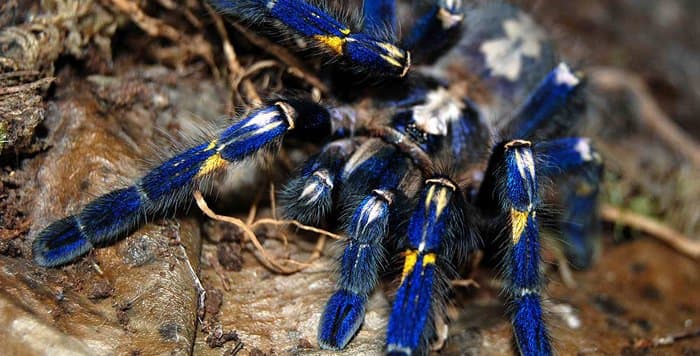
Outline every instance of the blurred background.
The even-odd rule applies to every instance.
[[[197,0],[47,0],[41,1],[7,0],[0,4],[0,287],[0,331],[8,354],[253,354],[316,354],[316,324],[326,298],[333,291],[333,250],[325,240],[262,224],[255,232],[271,256],[310,261],[298,274],[271,268],[234,225],[203,218],[195,209],[177,219],[158,220],[109,248],[96,250],[80,261],[59,269],[45,270],[31,263],[31,235],[53,220],[75,212],[98,195],[138,177],[159,146],[168,146],[180,132],[192,132],[212,119],[257,104],[265,94],[278,90],[291,79],[314,83],[304,71],[294,73],[294,61],[261,38],[219,16]],[[700,355],[700,119],[700,2],[689,0],[590,0],[586,1],[522,0],[516,2],[548,31],[562,58],[587,74],[590,99],[583,129],[603,154],[606,170],[601,202],[603,225],[601,254],[591,270],[573,271],[558,263],[556,254],[546,254],[550,317],[556,346],[561,354]],[[478,268],[468,276],[471,283],[457,284],[448,314],[452,320],[441,354],[494,354],[513,353],[512,336],[499,293],[500,282],[493,270]],[[222,194],[237,207],[215,205],[251,224],[259,218],[276,217],[266,184],[280,181],[300,158],[280,157],[275,172],[250,167],[226,178],[232,192]],[[388,301],[381,292],[372,297],[366,322],[347,354],[370,354],[382,351]],[[203,315],[197,313],[197,296],[193,274],[196,269],[208,296]]]

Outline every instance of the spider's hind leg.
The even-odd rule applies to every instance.
[[[539,173],[557,182],[562,211],[561,215],[554,217],[559,223],[563,240],[563,248],[569,262],[576,268],[585,268],[590,266],[600,247],[598,234],[600,225],[597,207],[600,183],[603,167],[601,158],[587,138],[572,137],[543,142],[535,145],[534,150],[540,162]]]
[[[105,245],[124,235],[144,222],[146,217],[157,216],[176,209],[182,202],[189,198],[193,190],[211,175],[233,164],[249,158],[258,152],[275,147],[286,133],[295,128],[304,135],[325,137],[331,130],[330,115],[326,109],[311,102],[296,100],[278,101],[278,102],[258,110],[227,128],[210,141],[201,143],[172,157],[146,174],[129,187],[113,191],[95,199],[77,214],[52,223],[38,234],[33,243],[33,256],[36,263],[42,266],[56,266],[64,264],[89,251],[92,247]]]

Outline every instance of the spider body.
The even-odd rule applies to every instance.
[[[254,111],[211,138],[167,160],[131,185],[97,198],[77,214],[52,223],[35,238],[34,261],[43,266],[63,265],[97,246],[105,245],[137,228],[146,218],[171,212],[211,175],[279,147],[284,136],[318,142],[321,150],[304,165],[282,191],[281,200],[286,216],[316,227],[331,223],[347,237],[340,257],[337,289],[328,301],[319,325],[318,338],[321,348],[342,349],[362,326],[366,302],[382,275],[394,275],[399,283],[387,329],[387,352],[391,354],[425,354],[435,334],[435,320],[442,317],[449,280],[470,253],[480,249],[495,252],[501,263],[518,350],[525,355],[552,353],[541,304],[540,224],[565,219],[561,229],[571,247],[566,251],[579,267],[588,264],[593,251],[590,237],[601,162],[585,138],[564,137],[573,126],[582,80],[564,64],[554,66],[550,48],[540,36],[519,31],[540,31],[523,12],[504,4],[476,4],[463,11],[460,0],[436,0],[401,43],[397,38],[396,3],[392,0],[365,1],[362,21],[353,23],[327,8],[301,0],[211,0],[213,6],[243,22],[271,28],[310,47],[320,48],[319,56],[336,61],[357,77],[374,78],[382,83],[368,86],[355,96],[369,96],[371,100],[340,101],[324,106],[307,99],[280,99]],[[540,216],[542,181],[562,181],[563,214]],[[412,59],[427,66],[411,72]]]

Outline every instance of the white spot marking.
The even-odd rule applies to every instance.
[[[570,69],[566,63],[562,62],[557,66],[555,73],[555,83],[559,85],[563,84],[572,87],[576,86],[580,83],[580,79],[573,74]]]
[[[487,66],[491,71],[492,75],[497,76],[501,76],[511,81],[515,81],[519,78],[522,67],[522,63],[523,57],[538,59],[541,54],[542,47],[541,43],[545,38],[543,31],[537,26],[531,18],[523,13],[520,13],[518,17],[506,20],[502,23],[502,27],[505,33],[505,37],[495,39],[483,42],[479,50],[484,54]]]
[[[448,91],[441,87],[429,93],[426,98],[426,104],[414,107],[413,118],[416,125],[419,129],[429,134],[443,136],[447,135],[448,127],[448,123],[459,120],[462,116],[463,103],[453,98]]]
[[[247,127],[251,126],[262,127],[267,125],[275,121],[275,120],[279,120],[279,113],[276,108],[271,108],[259,112],[254,115],[249,121],[245,123],[242,127]]]
[[[580,154],[582,160],[585,161],[589,161],[593,160],[593,152],[592,152],[589,140],[585,139],[580,139],[577,143],[574,148],[574,150]]]

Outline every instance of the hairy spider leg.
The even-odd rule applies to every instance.
[[[401,46],[411,52],[415,63],[425,63],[433,61],[438,58],[448,50],[452,45],[456,43],[460,36],[462,31],[461,27],[464,17],[462,6],[462,0],[432,0],[432,4],[430,8],[424,15],[417,19],[409,33],[402,41]]]
[[[191,148],[169,159],[146,174],[132,186],[110,192],[92,201],[80,212],[51,224],[39,233],[33,244],[33,254],[35,262],[42,266],[55,266],[64,264],[89,251],[92,247],[104,245],[126,234],[144,221],[146,216],[162,214],[173,208],[190,196],[194,187],[205,178],[231,164],[242,160],[265,148],[274,147],[285,133],[292,129],[323,132],[328,136],[331,127],[329,116],[325,108],[304,101],[282,101],[256,111],[223,131],[214,139]]]
[[[599,183],[602,172],[602,165],[599,157],[586,138],[567,138],[539,143],[535,149],[537,157],[541,157],[538,173],[554,180],[558,183],[563,212],[557,219],[562,233],[564,251],[570,263],[578,268],[585,268],[591,264],[599,244],[597,237],[598,217],[596,209]],[[573,72],[565,63],[561,63],[544,78],[519,110],[506,131],[517,137],[525,139],[542,139],[565,132],[575,125],[579,111],[578,102],[583,84],[581,76]]]
[[[331,349],[340,349],[346,346],[359,329],[364,318],[367,299],[376,286],[379,278],[379,273],[385,258],[383,243],[388,234],[390,215],[394,213],[390,207],[399,197],[398,187],[410,168],[410,163],[394,147],[376,142],[369,142],[361,148],[346,166],[347,186],[342,194],[347,206],[352,212],[344,230],[347,237],[346,245],[340,260],[340,266],[337,290],[328,301],[319,325],[318,340],[322,348]],[[363,196],[363,188],[369,186],[377,187],[368,194]]]
[[[387,330],[387,352],[391,355],[408,355],[424,351],[433,332],[433,317],[440,298],[444,297],[444,290],[438,285],[440,269],[437,265],[444,254],[445,241],[454,237],[455,231],[461,231],[460,220],[463,215],[461,193],[455,183],[444,177],[434,177],[426,180],[415,210],[409,222],[407,243],[408,247],[404,253],[404,262],[400,285],[394,300]]]
[[[286,217],[308,225],[319,226],[329,217],[333,207],[333,194],[342,183],[340,176],[344,164],[356,149],[357,143],[355,139],[344,139],[335,141],[324,146],[319,154],[309,160],[295,177],[288,182],[280,193],[279,198]]]
[[[363,32],[374,35],[380,38],[384,38],[388,40],[395,40],[398,27],[398,20],[396,14],[396,0],[363,0],[363,18],[364,22]]]
[[[543,138],[542,131],[556,132],[557,135],[573,126],[576,121],[576,113],[570,110],[583,84],[582,79],[576,73],[572,72],[568,65],[562,62],[541,81],[517,112],[514,118],[509,124],[508,136],[526,139]]]
[[[540,238],[536,214],[540,200],[538,191],[535,161],[529,141],[513,140],[500,145],[493,154],[500,158],[491,173],[500,178],[499,191],[501,210],[506,216],[509,227],[508,249],[504,261],[505,293],[512,304],[511,317],[517,345],[522,355],[551,355],[550,340],[543,317],[541,292],[542,276],[540,265]]]
[[[569,261],[576,268],[585,268],[590,266],[599,248],[598,232],[600,225],[597,210],[600,182],[603,168],[601,156],[596,152],[589,139],[585,138],[572,137],[548,141],[536,144],[534,150],[539,163],[538,169],[540,174],[562,182],[558,184],[562,202],[563,212],[558,218],[563,236],[564,250]]]
[[[332,16],[326,10],[302,0],[209,0],[212,5],[221,11],[241,18],[252,23],[257,23],[261,20],[270,20],[282,30],[290,31],[303,37],[332,55],[348,62],[359,71],[382,77],[402,77],[406,75],[411,64],[410,53],[398,47],[393,43],[377,37],[370,33],[360,32],[353,32],[349,26]]]

